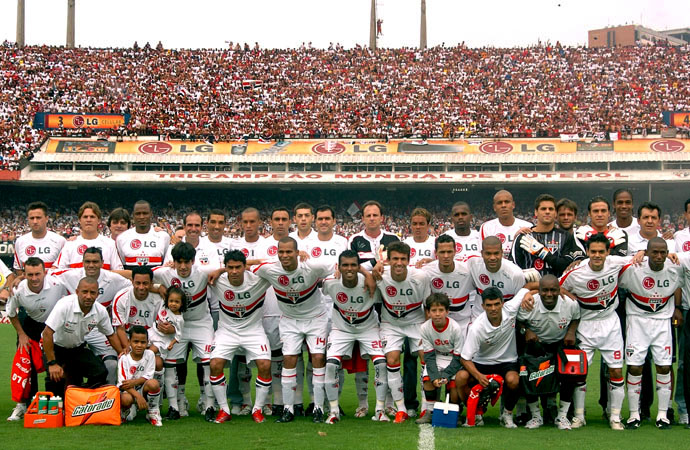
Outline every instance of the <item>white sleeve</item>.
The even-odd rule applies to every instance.
[[[104,309],[104,313],[97,324],[97,328],[106,336],[110,336],[114,334],[114,330],[112,326],[110,317]]]
[[[128,371],[125,363],[128,356],[124,355],[118,359],[118,372],[117,387],[120,387],[123,383],[123,382],[127,380],[127,375],[126,375]]]
[[[153,378],[154,377],[155,367],[155,356],[149,355],[148,355],[150,357],[147,357],[146,362],[145,368],[141,376],[146,379],[149,380]],[[147,351],[152,352],[149,350],[145,350],[146,353]],[[145,357],[147,354],[145,353]]]
[[[65,322],[66,314],[67,311],[70,307],[70,301],[64,301],[65,297],[64,297],[58,301],[48,317],[45,322],[46,326],[51,328],[53,331],[57,331]]]
[[[125,325],[128,317],[128,304],[127,300],[128,296],[128,291],[121,291],[116,294],[112,307],[112,325],[116,327]]]

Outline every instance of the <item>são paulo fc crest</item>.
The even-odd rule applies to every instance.
[[[656,283],[655,284],[655,280],[651,277],[645,277],[642,281],[642,285],[645,289],[649,290],[654,288]]]
[[[286,275],[282,275],[278,277],[278,281],[281,285],[285,286],[289,285],[289,279]]]
[[[586,284],[588,289],[593,291],[598,289],[600,286],[600,284],[598,280],[594,279],[590,280]]]
[[[130,242],[130,246],[133,250],[137,250],[141,248],[141,241],[138,239],[134,239]]]
[[[339,303],[343,304],[347,302],[348,301],[348,297],[346,293],[342,292],[340,292],[336,295],[336,299]]]
[[[439,289],[443,288],[444,284],[442,279],[438,278],[434,278],[432,281],[432,285],[435,289]]]
[[[227,301],[231,301],[234,300],[235,296],[233,291],[229,290],[226,290],[224,293],[224,297]]]

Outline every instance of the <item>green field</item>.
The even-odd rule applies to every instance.
[[[193,407],[189,417],[175,422],[166,422],[162,428],[155,428],[148,424],[141,413],[134,422],[118,427],[93,427],[50,429],[24,429],[22,424],[5,422],[14,405],[10,398],[9,377],[15,339],[14,329],[9,325],[0,325],[0,348],[5,349],[0,356],[0,403],[0,449],[64,448],[129,447],[142,449],[231,446],[243,449],[261,449],[273,447],[284,449],[414,449],[418,447],[419,427],[411,421],[401,425],[373,423],[369,418],[355,419],[351,416],[356,406],[353,378],[348,377],[343,395],[342,405],[348,416],[335,426],[311,423],[309,418],[299,418],[292,424],[275,424],[270,417],[265,424],[254,424],[250,417],[234,417],[231,422],[221,425],[206,423]],[[612,432],[601,418],[601,409],[596,402],[598,398],[598,366],[593,366],[589,384],[587,425],[584,429],[565,432],[546,426],[538,430],[505,430],[498,425],[497,408],[492,408],[487,415],[486,427],[474,429],[434,429],[435,447],[439,449],[458,448],[576,448],[580,449],[611,448],[690,448],[690,431],[679,425],[668,431],[657,430],[649,421],[636,431]],[[190,367],[187,394],[191,404],[195,406],[198,394],[194,369]],[[373,412],[373,388],[370,397]]]

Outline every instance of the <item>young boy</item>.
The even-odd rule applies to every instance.
[[[464,341],[464,334],[460,326],[452,319],[448,317],[450,301],[447,295],[442,293],[435,293],[428,296],[424,303],[425,310],[429,319],[421,327],[421,344],[424,354],[423,389],[427,400],[426,404],[427,408],[416,421],[417,424],[426,424],[431,423],[433,406],[440,388],[446,385],[446,390],[451,396],[451,402],[458,403],[457,392],[455,388],[455,378],[461,369],[460,354]]]
[[[155,368],[155,356],[153,352],[147,349],[148,345],[148,335],[145,327],[137,325],[129,329],[129,336],[131,351],[118,360],[118,386],[121,392],[121,408],[123,420],[133,420],[137,410],[147,410],[146,418],[153,425],[158,427],[163,426],[157,400],[160,394],[160,386],[157,380],[153,379]]]

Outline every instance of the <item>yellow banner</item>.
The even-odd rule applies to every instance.
[[[89,128],[100,129],[115,129],[127,123],[124,115],[112,114],[83,114],[61,113],[46,113],[44,116],[45,128],[54,129],[62,128],[67,129]]]
[[[329,156],[341,154],[364,155],[423,154],[528,154],[554,154],[603,152],[632,153],[669,153],[690,151],[690,140],[670,139],[645,139],[596,142],[562,142],[556,139],[514,140],[437,140],[425,142],[411,141],[391,141],[387,143],[378,141],[328,140],[294,141],[272,142],[265,143],[254,141],[246,143],[241,141],[210,144],[205,142],[173,141],[140,141],[114,142],[68,139],[51,139],[47,146],[46,153],[112,153],[116,154],[185,155],[221,154],[230,155],[311,155]]]

